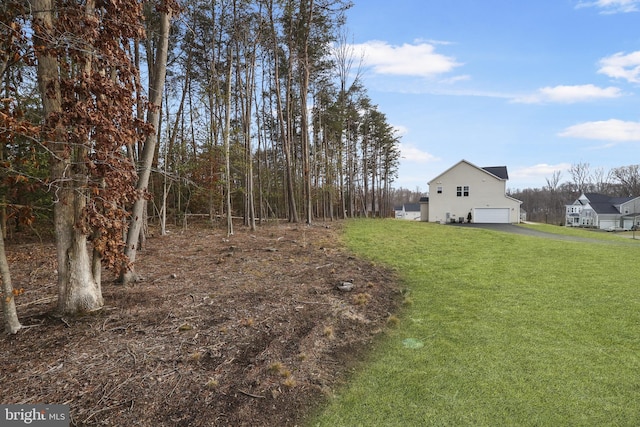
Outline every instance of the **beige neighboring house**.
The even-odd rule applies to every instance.
[[[434,178],[429,182],[428,221],[444,223],[455,222],[468,222],[469,217],[473,223],[519,223],[521,201],[506,195],[506,183],[508,179],[507,166],[485,167],[481,168],[465,160],[461,161]]]

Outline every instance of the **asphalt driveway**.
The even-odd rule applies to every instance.
[[[485,229],[501,232],[518,234],[551,239],[569,241],[585,242],[605,244],[607,243],[611,244],[611,242],[595,239],[555,234],[537,230],[512,224],[500,224],[478,223],[451,223],[450,226]],[[627,242],[621,241],[624,245]]]

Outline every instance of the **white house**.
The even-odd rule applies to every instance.
[[[506,195],[506,183],[508,179],[507,166],[486,167],[481,168],[465,160],[461,161],[434,178],[429,183],[428,221],[444,223],[451,222],[466,222],[470,219],[476,223],[519,223],[521,201]]]
[[[566,218],[565,225],[571,227],[591,227],[608,230],[623,229],[631,229],[632,225],[640,226],[640,197],[613,197],[596,193],[583,193],[578,199],[571,204],[566,206]]]
[[[399,219],[414,220],[420,220],[421,213],[420,212],[420,203],[410,203],[408,204],[404,204],[400,206],[395,207],[395,218]]]

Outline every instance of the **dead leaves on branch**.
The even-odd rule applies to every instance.
[[[87,203],[81,217],[76,219],[76,226],[91,239],[95,250],[101,255],[104,266],[113,267],[126,265],[123,253],[123,235],[126,231],[128,222],[128,210],[138,197],[135,187],[137,179],[135,166],[125,154],[125,147],[141,145],[151,128],[141,125],[141,120],[134,116],[138,75],[129,55],[129,42],[142,34],[142,3],[131,0],[97,2],[94,10],[73,2],[64,3],[51,32],[51,42],[47,47],[49,53],[56,53],[61,70],[57,83],[62,108],[47,118],[49,129],[65,129],[55,140],[60,141],[57,160],[68,166],[62,169],[70,176],[61,176],[61,182],[75,174],[86,179],[73,180],[74,190],[86,197]]]
[[[0,100],[0,142],[13,145],[18,135],[28,135],[32,144],[44,147],[54,172],[47,186],[51,194],[57,194],[57,189],[64,186],[85,197],[87,202],[80,218],[76,218],[76,226],[89,237],[107,266],[127,265],[122,260],[122,237],[129,221],[128,211],[135,200],[149,194],[139,194],[135,188],[137,177],[135,166],[125,154],[125,147],[139,146],[154,129],[134,114],[140,91],[139,74],[132,61],[130,46],[132,40],[144,38],[143,2],[135,0],[97,1],[94,6],[65,0],[56,4],[51,25],[43,19],[34,19],[32,23],[32,39],[27,38],[19,21],[28,17],[29,10],[0,8],[0,15],[8,25],[0,29],[0,35],[8,35],[0,39],[0,61],[10,57],[26,64],[28,58],[51,56],[57,63],[57,77],[44,82],[47,96],[59,103],[59,108],[44,118],[44,125],[40,126],[41,118],[32,123],[24,119],[21,112],[9,107],[15,103],[9,98]],[[13,173],[4,175],[11,188],[24,188],[28,185],[42,185],[44,179],[34,183],[26,173]],[[179,4],[173,0],[156,2],[157,12],[172,13],[179,11]],[[18,7],[21,3],[10,0],[8,4]]]
[[[11,290],[11,295],[4,296],[2,291],[0,289],[0,298],[4,298],[4,302],[6,303],[10,303],[12,299],[23,294],[25,292],[24,288],[15,289],[15,288]],[[0,279],[0,284],[2,281],[0,277]]]

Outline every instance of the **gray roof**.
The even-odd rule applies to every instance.
[[[585,197],[589,200],[589,203],[596,213],[601,214],[618,214],[620,213],[617,206],[634,199],[636,197],[612,197],[605,195],[597,193],[584,193]]]
[[[492,167],[483,167],[482,169],[492,174],[501,179],[508,180],[507,166],[494,166]]]
[[[394,206],[394,210],[397,211],[401,211],[404,209],[405,212],[419,212],[420,210],[420,204],[418,203],[407,203],[402,205]]]

